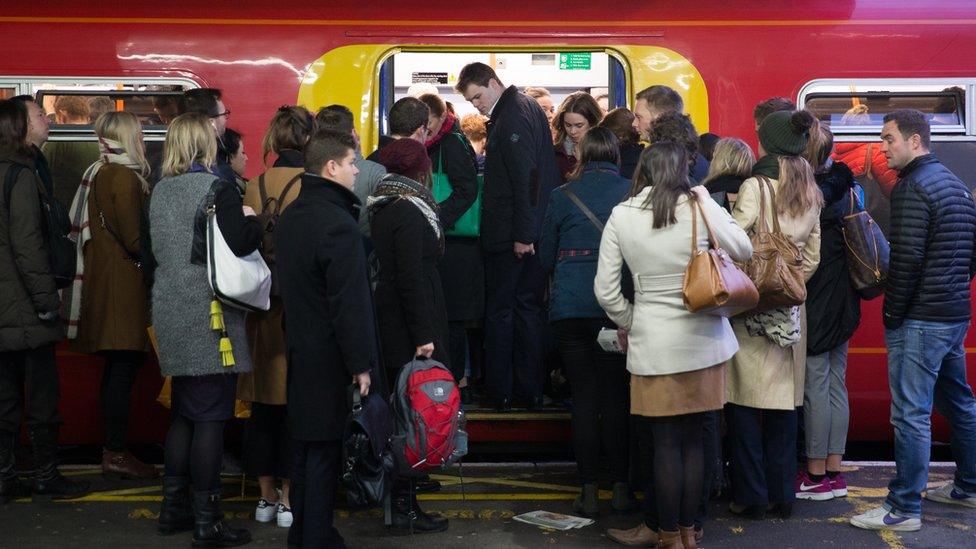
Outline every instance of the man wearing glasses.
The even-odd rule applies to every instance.
[[[185,102],[185,112],[193,112],[203,114],[210,118],[218,143],[218,151],[214,170],[218,176],[227,181],[235,181],[235,174],[229,163],[229,154],[223,142],[224,137],[230,112],[222,100],[221,90],[216,88],[199,88],[187,90],[184,94]]]

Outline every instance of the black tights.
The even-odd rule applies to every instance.
[[[702,496],[704,474],[703,427],[704,414],[696,413],[676,416],[650,418],[654,443],[654,478],[659,528],[663,531],[676,531],[679,525],[687,527],[693,526],[697,510]]]
[[[192,421],[177,413],[173,415],[172,422],[165,441],[165,473],[168,476],[182,477],[191,476],[194,491],[215,491],[220,489],[220,474],[223,449],[223,439],[224,421]]]

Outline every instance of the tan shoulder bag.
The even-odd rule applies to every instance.
[[[755,284],[759,294],[759,302],[753,313],[781,307],[802,305],[806,297],[802,252],[789,236],[782,233],[775,204],[775,192],[769,179],[758,175],[760,200],[759,216],[756,225],[756,232],[751,238],[753,246],[753,255],[746,265],[746,273]],[[768,189],[770,200],[768,213],[764,188]],[[767,214],[772,216],[772,232],[768,229]]]

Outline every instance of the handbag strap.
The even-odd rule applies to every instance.
[[[708,246],[712,249],[718,249],[717,241],[708,221],[701,204],[697,197],[691,198],[692,226],[691,254],[693,258],[698,251],[697,246],[697,218],[700,214],[707,233],[708,237]]]
[[[141,266],[141,258],[131,253],[125,245],[121,237],[108,221],[100,204],[98,198],[98,188],[93,181],[90,184],[92,197],[99,216],[101,226],[105,229],[120,248],[125,258],[137,266]]]
[[[589,220],[597,229],[601,234],[605,227],[604,225],[596,216],[579,198],[567,185],[559,187],[562,191]]]
[[[760,185],[759,194],[760,192],[760,209],[759,220],[760,229],[756,232],[769,232],[766,220],[766,202],[764,189],[769,191],[769,213],[772,218],[772,224],[773,232],[781,234],[781,230],[778,218],[778,214],[775,204],[775,191],[770,180],[766,176],[758,175],[757,178]]]

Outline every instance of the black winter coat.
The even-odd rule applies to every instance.
[[[915,159],[899,172],[899,180],[892,192],[889,237],[891,248],[888,280],[883,311],[884,325],[890,329],[899,328],[906,318],[924,321],[952,323],[967,321],[971,317],[970,282],[976,269],[974,249],[976,242],[976,206],[969,188],[931,153]]]
[[[549,126],[546,116],[535,100],[523,94],[514,86],[509,86],[497,101],[488,124],[488,136],[486,148],[485,184],[482,200],[482,217],[481,238],[483,247],[490,252],[512,251],[514,242],[536,243],[540,235],[542,221],[550,193],[559,184],[560,176],[557,170]]]
[[[851,283],[850,274],[842,228],[843,217],[851,213],[850,192],[855,183],[852,171],[844,163],[832,163],[826,172],[816,174],[816,179],[826,201],[820,215],[821,239],[820,262],[816,272],[807,283],[807,355],[817,355],[832,350],[849,339],[857,328],[860,320],[860,297]],[[855,203],[855,211],[861,211],[860,206]]]
[[[419,209],[407,199],[397,199],[376,208],[371,215],[371,234],[378,265],[375,301],[383,362],[388,372],[394,372],[414,358],[416,347],[433,342],[435,347],[433,358],[450,367],[448,347],[449,335],[445,301],[437,265],[441,255],[440,244],[433,229]]]
[[[373,370],[377,364],[374,324],[368,285],[366,260],[358,224],[358,200],[351,191],[331,181],[307,173],[302,175],[302,183],[299,195],[280,216],[275,233],[276,265],[283,305],[288,367],[287,384],[287,414],[291,437],[305,441],[333,441],[341,439],[347,415],[347,389],[354,374]]]
[[[620,176],[626,179],[631,180],[638,165],[640,156],[644,148],[643,144],[636,142],[629,142],[621,145],[620,150]]]
[[[478,238],[446,236],[444,254],[439,263],[439,268],[449,321],[474,321],[484,317],[485,301],[485,277],[482,253]],[[456,120],[450,131],[427,147],[434,171],[440,171],[446,174],[452,188],[451,196],[439,204],[439,217],[445,229],[452,228],[457,221],[474,203],[478,190],[476,156]]]

